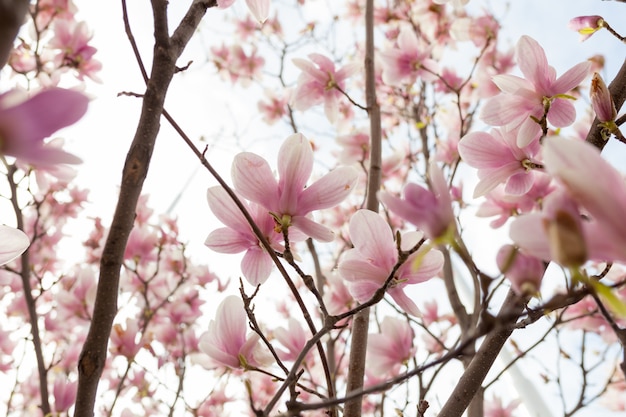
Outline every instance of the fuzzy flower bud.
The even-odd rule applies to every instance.
[[[595,15],[590,16],[579,16],[574,18],[570,20],[569,24],[569,28],[576,31],[581,34],[580,42],[584,41],[604,26],[604,20],[601,16]]]
[[[614,121],[617,115],[617,112],[611,95],[606,85],[600,76],[597,72],[593,74],[591,83],[590,96],[593,108],[596,115],[601,122],[605,122]]]

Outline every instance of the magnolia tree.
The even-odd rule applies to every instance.
[[[110,222],[91,217],[87,234],[69,233],[88,201],[88,191],[77,186],[81,162],[54,133],[78,121],[88,109],[91,83],[99,81],[100,64],[90,29],[71,0],[9,0],[0,3],[0,65],[4,65],[0,101],[0,143],[5,203],[0,238],[2,320],[0,324],[1,414],[8,416],[394,416],[571,416],[593,406],[595,414],[626,410],[625,358],[626,328],[626,180],[600,153],[608,141],[623,141],[618,113],[626,97],[626,65],[605,85],[602,57],[586,58],[562,73],[550,65],[550,53],[528,35],[511,45],[500,40],[500,21],[488,9],[470,8],[469,0],[347,1],[328,4],[323,14],[309,15],[306,1],[246,0],[250,13],[231,14],[233,0],[192,0],[179,22],[168,16],[168,1],[151,0],[154,41],[151,61],[144,58],[133,34],[133,17],[121,0],[123,22],[144,83],[140,92],[122,92],[143,104],[122,174],[118,204]],[[215,168],[207,150],[163,106],[171,80],[195,69],[178,61],[193,36],[204,40],[211,71],[258,105],[267,132],[287,132],[270,159],[244,149],[233,157],[230,175]],[[154,212],[141,192],[161,123],[172,124],[181,141],[220,185],[207,188],[207,210],[224,226],[207,232],[206,248],[239,260],[221,277],[191,256],[174,217]],[[585,39],[600,31],[606,42],[625,41],[605,16],[573,16],[569,26]],[[223,15],[222,37],[201,22],[206,13]],[[499,241],[474,226],[483,217],[485,228],[504,230]]]

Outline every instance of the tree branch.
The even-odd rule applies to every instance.
[[[14,41],[24,21],[29,5],[29,0],[5,0],[0,2],[0,70],[7,62],[10,52],[13,48]]]
[[[215,5],[215,0],[195,0],[175,33],[176,41],[167,36],[166,0],[152,0],[155,19],[155,40],[152,70],[143,99],[142,111],[136,132],[124,165],[119,197],[107,240],[104,247],[100,264],[100,272],[92,322],[78,363],[79,381],[75,411],[75,417],[92,417],[98,384],[106,361],[108,342],[114,318],[117,312],[117,298],[121,268],[126,245],[134,223],[136,206],[146,177],[155,143],[160,127],[160,120],[168,87],[176,70],[176,60],[182,52],[184,45],[190,38],[207,9],[211,5]],[[181,28],[193,24],[197,26]]]

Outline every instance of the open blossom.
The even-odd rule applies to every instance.
[[[509,130],[504,129],[493,129],[490,133],[484,132],[472,132],[462,138],[459,144],[459,154],[468,165],[478,169],[478,176],[480,180],[474,191],[474,198],[484,195],[502,183],[506,184],[505,193],[513,195],[522,195],[528,192],[533,185],[534,179],[532,169],[539,166],[536,157],[540,148],[538,141],[533,142],[523,149],[517,145],[517,129]]]
[[[295,109],[303,111],[315,105],[323,103],[326,116],[331,123],[335,123],[339,112],[339,99],[342,94],[339,89],[345,91],[345,80],[356,72],[359,67],[355,64],[349,64],[338,70],[335,68],[335,64],[330,59],[323,55],[314,53],[309,55],[309,60],[296,58],[292,62],[303,71],[298,78],[298,84],[295,91],[292,96],[292,103]]]
[[[29,240],[25,233],[20,230],[4,225],[0,225],[0,265],[4,265],[22,254],[27,249],[30,244]]]
[[[414,335],[413,330],[407,321],[394,317],[386,316],[381,323],[381,333],[369,334],[367,346],[367,359],[369,371],[379,375],[395,375],[399,368],[414,356],[416,350],[413,343]]]
[[[445,237],[450,230],[455,226],[455,222],[450,193],[442,171],[435,163],[431,163],[429,169],[429,175],[432,191],[413,183],[407,184],[403,191],[404,199],[399,198],[387,192],[379,192],[379,199],[393,213],[415,225],[425,232],[426,237],[433,240]]]
[[[579,85],[588,74],[592,64],[587,61],[576,65],[557,78],[555,69],[549,65],[544,51],[538,42],[528,36],[522,36],[516,46],[516,56],[518,64],[524,78],[506,74],[494,76],[493,80],[502,93],[492,98],[486,103],[481,112],[481,117],[484,122],[493,126],[506,126],[510,128],[520,127],[517,140],[518,145],[521,149],[540,137],[541,129],[538,121],[542,119],[547,108],[546,120],[556,127],[565,127],[571,125],[575,120],[576,113],[571,97],[566,94]]]
[[[434,80],[437,78],[432,74],[438,71],[437,64],[433,60],[429,58],[430,51],[427,45],[421,43],[417,37],[413,28],[409,26],[403,26],[397,40],[397,48],[395,47],[381,51],[380,55],[382,67],[382,79],[386,85],[395,85],[403,83],[413,84],[419,76],[428,80]]]
[[[199,349],[221,365],[231,368],[238,368],[245,365],[258,366],[265,362],[258,342],[260,338],[257,333],[247,334],[248,327],[247,319],[242,300],[235,296],[228,296],[219,304],[216,314],[215,319],[210,322],[208,331],[200,337]]]
[[[93,37],[86,23],[73,20],[60,19],[55,21],[54,28],[55,35],[50,41],[50,47],[55,48],[60,50],[55,60],[58,67],[67,67],[74,68],[78,74],[78,78],[82,80],[86,76],[99,83],[100,81],[96,74],[102,69],[102,64],[93,58],[98,49],[88,44]]]
[[[384,219],[378,214],[368,210],[359,210],[352,217],[349,224],[350,239],[355,247],[347,251],[340,262],[338,268],[340,274],[348,283],[349,291],[357,301],[362,302],[368,301],[378,289],[382,287],[393,271],[394,276],[387,292],[402,309],[412,315],[419,316],[419,310],[413,301],[405,294],[404,289],[407,285],[416,284],[426,281],[432,278],[439,272],[443,265],[443,254],[437,250],[429,250],[423,247],[408,257],[404,263],[394,272],[395,267],[398,261],[398,251],[392,230]],[[418,232],[402,234],[402,250],[409,250],[420,241],[422,234]]]
[[[0,154],[15,157],[22,161],[33,165],[72,164],[81,163],[80,159],[55,146],[46,146],[43,140],[58,130],[77,122],[87,111],[88,99],[84,94],[75,91],[56,88],[50,88],[39,93],[27,99],[22,92],[15,90],[0,95]]]
[[[265,282],[272,271],[273,263],[270,257],[260,243],[246,219],[229,195],[221,186],[209,188],[207,198],[210,209],[214,214],[226,227],[215,230],[206,238],[205,245],[215,251],[221,253],[235,253],[246,252],[241,262],[241,269],[244,276],[249,283],[256,286]],[[256,204],[248,204],[244,200],[242,202],[263,234],[276,251],[282,252],[285,248],[281,245],[282,235],[274,230],[274,220],[266,210]]]
[[[278,170],[279,178],[277,182],[267,161],[254,153],[242,152],[235,157],[232,167],[232,177],[235,188],[244,197],[265,207],[274,217],[277,223],[277,230],[283,231],[292,227],[317,240],[326,242],[334,240],[334,232],[310,219],[312,211],[333,207],[345,199],[355,186],[359,174],[353,167],[340,167],[325,175],[309,186],[307,184],[313,168],[313,152],[310,142],[300,133],[288,137],[279,150],[278,159]]]

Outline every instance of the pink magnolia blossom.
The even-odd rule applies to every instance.
[[[235,188],[244,197],[265,207],[274,217],[278,223],[277,230],[286,230],[291,227],[317,240],[327,242],[333,240],[334,236],[331,230],[311,220],[310,215],[312,211],[333,207],[345,199],[355,186],[359,174],[353,167],[339,167],[307,187],[307,182],[313,170],[313,152],[310,142],[300,133],[288,137],[279,150],[278,159],[278,167],[279,181],[276,180],[266,160],[255,154],[244,152],[237,155],[232,166],[232,177]]]
[[[379,199],[393,213],[415,225],[420,229],[424,231],[427,238],[435,240],[439,238],[444,238],[455,226],[455,222],[450,193],[442,171],[435,163],[431,163],[429,169],[429,175],[432,191],[413,183],[407,184],[403,191],[404,199],[399,198],[387,192],[379,192]]]
[[[398,251],[392,230],[383,218],[378,214],[368,210],[359,210],[352,217],[349,224],[350,235],[354,248],[347,251],[340,262],[338,268],[340,274],[347,281],[349,290],[355,299],[360,302],[368,301],[383,284],[393,272],[394,276],[387,292],[402,309],[412,315],[419,316],[419,310],[413,301],[405,294],[404,289],[407,285],[416,284],[429,280],[439,272],[443,265],[443,254],[437,250],[429,250],[423,247],[408,257],[405,262],[394,271],[396,265],[398,261]],[[402,250],[408,250],[418,243],[422,236],[420,231],[402,234]]]
[[[381,333],[369,334],[367,346],[367,360],[369,371],[380,376],[385,375],[395,375],[402,365],[406,364],[414,355],[416,349],[413,343],[414,335],[413,330],[407,321],[387,315],[381,322]]]
[[[74,68],[78,74],[78,78],[81,80],[86,76],[97,82],[101,82],[96,73],[102,69],[102,64],[93,58],[98,49],[88,44],[93,36],[90,32],[86,22],[78,22],[73,19],[69,20],[60,19],[55,21],[54,28],[55,35],[50,41],[49,46],[60,50],[56,58],[56,63],[59,68],[64,67]]]
[[[54,410],[59,414],[68,410],[75,403],[78,383],[77,381],[68,381],[65,375],[55,376],[53,388],[53,395],[55,399],[54,404]]]
[[[567,95],[571,90],[579,85],[588,74],[592,64],[587,61],[576,65],[561,76],[557,78],[555,69],[549,65],[544,51],[537,41],[527,36],[522,36],[516,46],[516,55],[518,64],[525,78],[512,75],[497,75],[492,78],[502,93],[492,98],[486,103],[481,112],[481,117],[484,122],[493,126],[506,126],[510,128],[520,127],[517,140],[518,145],[521,149],[540,137],[541,131],[540,125],[536,121],[542,119],[547,108],[547,119],[554,127],[563,127],[571,125],[575,120],[576,113],[571,97]]]
[[[427,80],[435,80],[433,73],[438,72],[437,63],[428,57],[430,53],[429,48],[418,39],[413,28],[408,26],[403,26],[397,40],[397,48],[391,48],[380,52],[382,68],[382,79],[385,84],[390,85],[395,85],[403,83],[413,84],[419,76]]]
[[[30,241],[25,233],[18,229],[4,225],[0,225],[0,265],[3,265],[11,261],[21,255],[30,245]]]
[[[235,296],[228,296],[219,304],[216,314],[215,319],[210,322],[208,331],[201,336],[199,342],[199,349],[220,364],[230,368],[238,368],[249,365],[258,367],[264,361],[258,342],[261,338],[255,333],[247,334],[247,319],[242,300]]]
[[[490,400],[485,401],[484,417],[514,417],[515,415],[514,411],[518,407],[521,402],[518,400],[514,400],[505,405],[500,397],[495,396]]]
[[[527,193],[534,183],[534,176],[532,169],[539,166],[536,156],[540,147],[538,142],[534,142],[522,149],[517,144],[517,130],[493,129],[490,133],[482,132],[472,132],[462,138],[459,144],[459,154],[468,165],[478,169],[478,176],[480,180],[474,191],[474,198],[481,196],[492,190],[500,183],[506,183],[505,193],[513,195],[521,195]]]
[[[292,96],[292,105],[297,110],[303,111],[318,104],[324,103],[325,115],[331,123],[336,123],[339,110],[339,99],[342,95],[339,89],[345,91],[345,80],[355,73],[360,67],[355,64],[349,64],[338,70],[330,59],[323,55],[315,53],[309,55],[309,60],[296,58],[292,62],[303,71],[298,79],[298,84],[295,91]]]
[[[298,320],[292,317],[288,318],[288,327],[287,329],[280,327],[274,330],[274,336],[279,343],[288,350],[276,349],[281,360],[286,361],[294,361],[299,355],[303,349],[308,339],[307,334]]]
[[[588,16],[579,16],[574,18],[570,20],[569,24],[569,28],[576,31],[581,34],[580,40],[581,42],[586,40],[603,27],[604,27],[604,20],[601,16],[595,15]]]
[[[227,227],[218,229],[210,233],[205,242],[208,247],[219,253],[235,253],[246,252],[241,262],[241,269],[244,276],[249,283],[255,286],[263,283],[268,279],[273,267],[273,263],[270,257],[260,243],[246,219],[229,195],[221,186],[208,188],[207,198],[211,211]],[[256,204],[248,204],[243,200],[242,202],[263,234],[276,251],[282,252],[284,248],[280,243],[284,237],[274,230],[275,225],[274,220],[263,207]]]
[[[81,159],[54,146],[46,146],[43,140],[58,130],[77,122],[87,111],[88,97],[76,91],[57,88],[52,88],[43,91],[29,98],[25,99],[22,93],[15,90],[0,95],[0,154],[12,156],[32,165],[69,164],[81,163]]]

